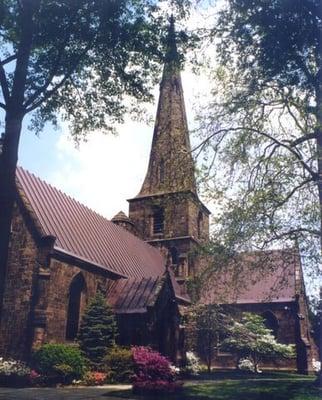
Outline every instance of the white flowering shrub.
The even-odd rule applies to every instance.
[[[255,368],[254,364],[250,359],[246,358],[242,359],[241,359],[238,364],[238,369],[244,371],[255,372]]]
[[[316,361],[313,357],[312,364],[314,373],[315,372],[319,372],[321,369],[321,362],[317,360]]]
[[[187,363],[185,368],[185,372],[192,375],[198,375],[201,370],[200,360],[193,352],[189,351],[186,354]]]
[[[13,375],[22,377],[25,376],[29,376],[31,373],[31,369],[23,362],[17,360],[13,360],[11,359],[5,360],[4,358],[0,357],[0,375],[6,376],[10,376]]]

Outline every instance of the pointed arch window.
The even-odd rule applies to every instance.
[[[269,311],[267,311],[263,313],[262,316],[264,319],[264,323],[266,327],[267,328],[271,330],[274,337],[277,338],[278,334],[279,324],[277,319],[273,312]]]
[[[164,209],[161,207],[155,207],[153,211],[153,234],[162,234],[164,231]]]
[[[197,219],[197,230],[198,238],[201,238],[202,234],[203,217],[203,215],[201,211],[199,211]]]
[[[73,279],[70,285],[69,294],[67,314],[66,335],[66,340],[73,340],[77,337],[79,326],[81,310],[83,304],[85,300],[86,284],[83,275],[79,272]]]

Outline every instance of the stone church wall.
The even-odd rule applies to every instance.
[[[15,205],[12,222],[8,264],[1,321],[0,336],[0,354],[13,356],[26,357],[30,343],[31,305],[34,284],[38,268],[38,263],[39,251],[35,239],[27,228],[26,222],[21,213],[17,205]]]
[[[95,273],[84,270],[74,265],[52,259],[50,265],[50,280],[48,292],[47,321],[46,332],[46,336],[45,340],[48,342],[65,342],[66,338],[66,328],[70,286],[74,278],[81,273],[85,281],[86,287],[84,294],[84,298],[81,304],[80,315],[82,315],[86,306],[90,300],[96,293],[98,289],[106,290],[108,283],[108,279],[105,277]]]

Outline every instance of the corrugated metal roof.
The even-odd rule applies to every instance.
[[[293,248],[289,250],[281,250],[265,251],[241,254],[227,266],[220,268],[209,276],[207,287],[203,292],[201,302],[206,303],[235,304],[248,304],[266,302],[287,302],[294,301],[297,293],[296,280],[296,271],[301,271],[299,257]]]
[[[110,287],[107,294],[108,301],[116,313],[122,314],[127,313],[145,313],[149,307],[154,306],[156,301],[165,281],[165,277],[152,277],[148,278],[136,278],[120,279],[113,282]]]
[[[113,272],[129,277],[155,277],[163,275],[165,270],[163,257],[159,251],[130,233],[105,218],[39,178],[18,166],[17,171],[17,179],[45,235],[51,235],[56,237],[54,248],[58,251],[75,256]]]

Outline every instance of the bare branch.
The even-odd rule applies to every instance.
[[[1,61],[0,60],[0,65],[4,66],[5,65],[11,62],[17,58],[17,54],[13,54],[15,55],[12,55]]]
[[[0,83],[3,94],[4,100],[7,105],[10,97],[10,94],[8,84],[6,77],[5,71],[1,63],[0,65]]]
[[[305,142],[312,139],[317,139],[317,134],[315,133],[312,133],[305,135],[293,141],[290,141],[290,147],[296,147],[296,146]]]
[[[318,175],[303,159],[302,155],[291,146],[283,141],[277,139],[271,135],[267,133],[254,128],[248,127],[247,128],[243,127],[237,127],[233,128],[227,128],[219,129],[209,136],[193,149],[192,152],[193,152],[203,146],[214,137],[221,133],[229,133],[238,132],[243,130],[252,132],[258,134],[267,138],[277,145],[284,148],[294,155],[295,157],[306,171],[311,175],[314,180],[320,179]]]

